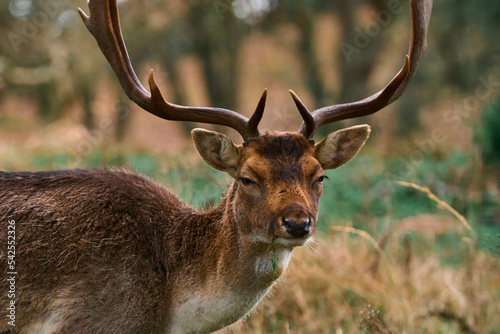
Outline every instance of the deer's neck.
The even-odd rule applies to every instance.
[[[173,309],[175,310],[172,323],[177,330],[171,331],[202,333],[202,328],[208,328],[210,332],[228,325],[239,319],[251,310],[265,295],[269,289],[284,271],[290,258],[291,249],[278,248],[264,243],[256,244],[241,230],[235,214],[236,184],[233,184],[217,208],[211,211],[191,216],[184,227],[179,226],[177,243],[176,247],[169,246],[170,254],[175,254],[173,263],[185,262],[175,267],[180,269],[177,273],[173,289]],[[199,320],[196,324],[187,322],[190,316],[194,316],[193,311]]]

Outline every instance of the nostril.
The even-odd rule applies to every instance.
[[[312,226],[311,221],[311,219],[307,218],[309,219],[307,219],[302,223],[305,224],[305,229],[309,232],[310,232],[311,224]]]
[[[297,237],[302,237],[310,233],[312,223],[310,218],[305,219],[301,222],[297,222],[291,219],[283,218],[283,225],[287,233],[294,237],[299,238]]]

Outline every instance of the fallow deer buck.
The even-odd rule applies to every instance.
[[[409,53],[401,70],[383,90],[359,102],[329,106],[309,112],[292,90],[292,96],[304,121],[298,132],[259,132],[258,125],[264,111],[266,96],[264,92],[253,115],[249,119],[233,111],[216,108],[185,107],[169,103],[164,100],[151,72],[149,78],[150,93],[143,87],[133,70],[122,38],[116,0],[89,0],[90,17],[80,10],[80,15],[116,74],[127,95],[144,110],[166,120],[200,122],[227,126],[237,131],[244,139],[243,145],[236,145],[223,134],[201,129],[191,131],[194,143],[202,158],[213,168],[228,173],[234,180],[218,206],[207,211],[199,211],[184,203],[162,186],[133,172],[107,169],[0,173],[1,254],[3,265],[0,333],[209,333],[233,324],[251,311],[266,294],[286,268],[293,249],[306,243],[314,235],[325,170],[345,165],[360,149],[371,132],[366,124],[335,131],[316,144],[312,139],[316,128],[324,124],[374,113],[396,100],[403,92],[412,78],[424,51],[432,1],[411,0],[412,31]],[[7,275],[7,223],[16,228],[15,328],[8,324]],[[275,271],[269,254],[274,248],[278,267]]]

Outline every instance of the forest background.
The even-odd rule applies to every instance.
[[[500,2],[492,0],[441,0],[434,4],[428,40],[428,49],[415,78],[400,100],[375,115],[320,128],[317,139],[338,128],[366,122],[372,126],[372,135],[362,152],[349,165],[330,172],[322,201],[317,242],[297,251],[287,274],[271,296],[249,318],[234,329],[246,333],[446,333],[500,333],[500,207]],[[264,87],[270,91],[262,129],[297,130],[301,119],[287,90],[294,89],[310,109],[362,99],[382,88],[400,68],[408,48],[410,32],[409,2],[394,0],[191,0],[120,0],[121,25],[132,62],[143,83],[152,67],[167,100],[178,104],[225,107],[250,116]],[[148,114],[129,102],[94,41],[77,15],[77,6],[87,10],[86,1],[52,0],[5,0],[0,5],[0,169],[9,171],[128,166],[157,180],[197,207],[217,203],[231,179],[203,164],[190,141],[189,131],[200,124],[167,122]],[[209,126],[240,142],[235,131]]]

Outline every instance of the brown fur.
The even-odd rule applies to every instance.
[[[309,236],[314,233],[322,187],[316,180],[323,173],[320,164],[315,158],[314,146],[301,134],[269,133],[241,146],[232,147],[227,161],[237,161],[237,165],[232,164],[236,178],[221,203],[215,208],[205,211],[198,211],[184,203],[163,187],[144,177],[130,171],[101,169],[45,172],[0,173],[0,245],[7,245],[7,222],[14,219],[16,226],[16,328],[7,325],[7,299],[2,297],[0,333],[23,333],[38,332],[40,326],[55,323],[54,327],[42,333],[207,333],[224,327],[236,321],[252,309],[286,268],[288,254],[294,248],[307,240],[289,236],[282,224],[284,216],[292,221],[310,218],[313,224]],[[275,274],[271,269],[270,250],[273,239],[277,240],[275,245],[280,266]],[[182,329],[186,322],[203,321],[205,325],[190,330]],[[220,307],[220,319],[211,319],[210,309]],[[242,177],[258,178],[259,185],[243,183]],[[218,162],[225,152],[211,151]],[[7,281],[3,279],[0,288],[3,292],[8,290]],[[2,267],[4,278],[8,271],[5,263]],[[205,131],[204,135],[225,139]],[[6,252],[2,249],[2,258],[6,258]]]
[[[181,261],[170,254],[173,261],[165,259],[165,223],[171,229],[186,229],[190,227],[185,217],[194,212],[168,191],[139,175],[120,170],[89,170],[30,173],[0,173],[0,196],[1,200],[0,219],[3,225],[0,236],[1,244],[6,245],[6,220],[15,220],[17,236],[16,254],[17,264],[17,284],[16,327],[21,328],[35,319],[51,312],[50,307],[54,299],[63,299],[62,303],[74,304],[71,310],[67,310],[67,328],[62,332],[110,332],[119,323],[126,323],[129,329],[137,328],[135,332],[155,332],[151,325],[142,328],[144,323],[159,324],[167,322],[160,315],[169,308],[166,284],[173,262]],[[96,320],[104,313],[111,315],[101,327],[92,331]],[[2,319],[6,319],[6,305],[2,305]],[[2,280],[1,291],[7,291],[6,281]],[[0,324],[2,330],[8,329],[3,320]],[[6,269],[3,265],[3,277],[6,277]],[[179,227],[175,222],[184,222]],[[179,245],[183,240],[175,240]],[[76,297],[86,295],[85,299]],[[171,232],[169,237],[177,235]]]

